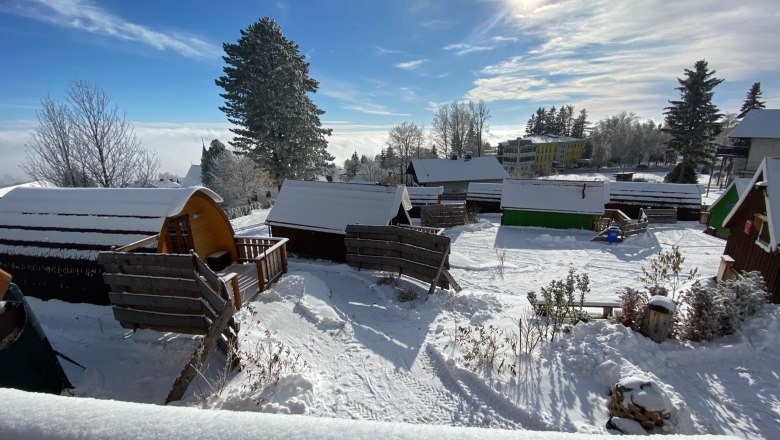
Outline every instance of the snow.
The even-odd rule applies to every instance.
[[[604,183],[600,181],[541,180],[533,179],[505,179],[503,185],[501,200],[501,209],[505,208],[548,212],[571,213],[578,213],[600,215],[604,213],[605,192]]]
[[[418,159],[412,160],[411,167],[418,183],[422,185],[443,182],[462,182],[500,180],[508,178],[508,174],[494,156],[488,157],[476,157],[469,159]]]
[[[673,206],[700,208],[701,200],[702,189],[700,185],[692,184],[675,184],[648,182],[608,182],[609,201],[612,203],[647,204],[659,205],[666,204]]]
[[[659,295],[655,295],[650,298],[648,303],[652,306],[660,307],[670,312],[670,313],[674,312],[676,306],[674,302],[671,298],[665,296]]]
[[[182,186],[187,187],[194,187],[203,186],[201,177],[202,172],[201,165],[191,164],[185,176],[182,180]]]
[[[470,182],[468,186],[467,195],[467,200],[480,201],[500,201],[502,193],[503,183],[484,183]]]
[[[378,185],[371,185],[286,180],[266,220],[269,225],[287,227],[340,234],[344,235],[347,224],[386,225],[397,215],[400,208],[411,209],[406,187],[402,185],[389,187]]]
[[[407,187],[407,191],[410,201],[413,206],[419,206],[439,203],[439,198],[443,192],[444,188],[440,186],[435,186],[433,187]]]
[[[43,181],[34,181],[8,186],[0,187],[0,199],[13,189],[21,187],[34,188],[41,187],[45,187],[48,185]]]
[[[649,378],[630,376],[620,380],[616,386],[618,390],[622,392],[623,398],[623,405],[627,408],[630,403],[635,404],[649,411],[668,413],[671,409],[665,396]]]
[[[5,440],[74,439],[110,440],[163,439],[227,439],[231,438],[277,440],[317,439],[330,440],[392,439],[399,440],[438,439],[459,440],[504,439],[533,440],[613,439],[612,435],[580,435],[565,433],[502,430],[371,422],[286,415],[223,411],[205,411],[192,408],[166,407],[90,399],[76,399],[23,392],[9,389],[0,389],[0,437]]]
[[[0,213],[41,214],[144,217],[160,217],[160,228],[164,218],[179,213],[192,195],[197,192],[201,192],[212,198],[216,202],[222,202],[221,198],[211,190],[201,187],[192,188],[174,188],[165,190],[128,188],[16,188],[0,199]]]
[[[515,366],[517,373],[467,369],[462,359],[464,347],[455,342],[458,326],[492,325],[509,335],[517,330],[517,318],[531,319],[526,293],[565,278],[570,268],[590,274],[591,300],[614,299],[624,286],[639,288],[642,269],[658,252],[678,245],[686,259],[683,272],[696,265],[703,279],[715,277],[725,242],[702,233],[702,226],[692,221],[649,226],[648,232],[611,247],[591,240],[593,232],[499,226],[499,215],[480,215],[478,223],[447,229],[444,233],[452,239],[451,273],[464,289],[457,293],[440,289],[426,299],[427,285],[402,276],[398,286],[418,290],[418,300],[401,302],[386,274],[326,261],[289,258],[288,273],[235,315],[241,325],[240,346],[250,351],[259,344],[282,343],[306,365],[283,375],[277,384],[266,389],[250,389],[247,370],[231,374],[222,393],[209,398],[208,410],[117,402],[161,403],[200,337],[142,330],[135,332],[120,328],[108,307],[28,299],[54,348],[88,367],[84,370],[64,362],[76,396],[102,399],[66,398],[0,390],[0,438],[220,438],[262,436],[266,438],[571,438],[607,438],[608,389],[627,376],[652,382],[670,413],[669,428],[673,433],[730,435],[742,438],[780,439],[780,370],[780,307],[770,304],[745,323],[740,333],[711,342],[693,343],[669,340],[660,345],[627,328],[601,320],[578,325],[551,343],[541,343],[532,354],[502,352],[504,361]],[[243,235],[261,232],[268,209],[234,221],[234,228]],[[200,376],[177,406],[203,407],[195,392],[209,388]],[[203,374],[207,378],[224,362],[218,354],[212,355]],[[650,395],[634,396],[650,406],[657,404]]]

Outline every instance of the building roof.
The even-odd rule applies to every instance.
[[[407,187],[407,192],[410,200],[413,206],[418,206],[439,203],[439,199],[443,192],[444,188],[441,186],[433,186],[431,187]]]
[[[535,144],[560,143],[583,141],[583,139],[566,136],[558,135],[544,134],[546,135],[526,136],[521,139],[523,140],[529,141]]]
[[[201,175],[201,166],[192,164],[187,172],[185,176],[182,180],[182,186],[186,187],[197,186],[203,186]]]
[[[500,201],[502,194],[503,183],[482,183],[472,182],[468,184],[467,197],[467,201]]]
[[[423,184],[438,182],[452,182],[498,180],[510,177],[494,155],[489,157],[476,157],[469,159],[416,159],[412,161],[411,167],[418,183]]]
[[[701,196],[702,188],[695,184],[682,184],[651,182],[608,182],[609,202],[614,204],[663,206],[680,207],[692,207],[698,209],[701,205]]]
[[[8,186],[0,187],[0,198],[12,190],[19,187],[32,188],[47,187],[47,183],[40,181],[32,181],[29,182],[18,184]]]
[[[605,212],[605,193],[604,182],[600,181],[541,180],[535,179],[506,179],[503,183],[501,202],[501,208],[562,213],[575,213],[601,215]]]
[[[405,185],[391,186],[285,180],[266,221],[267,225],[339,234],[344,234],[348,224],[375,225],[388,225],[401,209],[408,210],[412,207]]]
[[[723,221],[723,225],[727,226],[735,214],[748,197],[751,192],[755,190],[756,184],[760,183],[767,188],[765,200],[767,215],[767,222],[769,226],[769,247],[770,251],[776,251],[780,250],[780,246],[778,244],[780,240],[780,158],[767,158],[765,157],[759,166],[756,172],[749,182],[748,189],[742,193],[739,200],[732,209]]]
[[[202,193],[217,202],[222,202],[221,198],[210,189],[200,188],[159,189],[137,188],[16,188],[0,199],[0,253],[34,256],[51,256],[80,259],[94,259],[98,250],[125,245],[159,233],[166,218],[180,213],[188,200],[196,193]],[[30,245],[19,245],[27,241]]]
[[[736,187],[737,195],[738,198],[745,192],[749,185],[751,178],[735,178],[723,191],[717,199],[712,203],[711,207],[715,206],[721,202],[728,194],[732,187]]]
[[[780,139],[780,109],[751,109],[737,126],[728,135],[729,138],[753,138]]]

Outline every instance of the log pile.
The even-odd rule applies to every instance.
[[[663,409],[657,410],[648,409],[636,403],[630,396],[625,396],[626,392],[632,392],[619,383],[614,386],[610,389],[611,398],[609,405],[609,412],[611,417],[616,417],[634,420],[640,424],[647,431],[662,427],[664,423],[670,416],[669,412]],[[650,387],[655,386],[651,383],[646,383],[641,387]]]

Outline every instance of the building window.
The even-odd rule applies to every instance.
[[[758,232],[757,237],[755,244],[757,245],[767,252],[771,252],[769,241],[770,241],[769,234],[768,222],[766,220],[766,216],[762,214],[756,214],[754,218],[754,225],[758,228]]]

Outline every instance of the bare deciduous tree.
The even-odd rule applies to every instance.
[[[484,136],[489,133],[487,122],[492,116],[489,109],[483,100],[481,99],[476,103],[469,101],[468,105],[472,118],[475,135],[476,146],[477,150],[474,152],[476,156],[481,157],[483,153],[482,149],[484,142]]]
[[[401,174],[406,174],[412,155],[418,152],[423,144],[424,136],[423,129],[414,123],[405,122],[391,128],[388,137],[388,147],[392,147],[400,155],[401,169]]]
[[[143,149],[135,135],[132,126],[104,90],[80,80],[72,83],[66,95],[66,103],[58,103],[47,97],[42,100],[42,109],[37,113],[39,126],[33,135],[32,142],[27,146],[26,161],[21,167],[36,180],[46,180],[58,186],[77,187],[93,186],[104,187],[124,187],[136,183],[145,183],[155,176],[159,167],[159,160],[156,153]]]
[[[225,207],[232,208],[247,205],[257,195],[262,191],[273,186],[271,179],[253,160],[246,156],[238,156],[230,151],[222,151],[212,159],[210,173],[211,188],[223,198]]]

